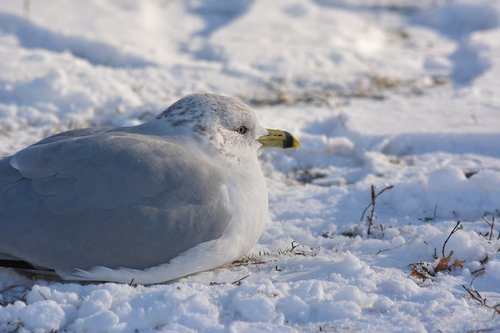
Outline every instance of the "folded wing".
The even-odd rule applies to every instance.
[[[219,238],[228,224],[231,217],[223,196],[224,184],[224,171],[212,164],[195,148],[157,137],[123,132],[80,130],[46,139],[8,158],[0,160],[0,258],[11,258],[25,261],[35,266],[59,270],[84,269],[99,266],[114,268],[123,267],[141,269],[168,262],[172,258],[198,244]]]

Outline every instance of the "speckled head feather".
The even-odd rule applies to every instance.
[[[191,94],[177,101],[156,117],[158,119],[165,119],[170,122],[173,127],[189,124],[191,125],[205,123],[211,120],[217,120],[224,127],[229,128],[237,123],[235,121],[241,122],[242,118],[244,123],[251,123],[255,122],[255,117],[250,109],[245,104],[238,100],[233,98],[212,94]]]

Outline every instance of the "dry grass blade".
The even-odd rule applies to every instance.
[[[365,215],[367,210],[371,207],[371,210],[369,215],[367,216],[368,224],[367,234],[370,235],[371,233],[371,229],[373,225],[376,201],[378,197],[386,191],[391,189],[395,186],[391,185],[386,187],[377,193],[375,191],[375,185],[372,184],[370,190],[370,197],[371,201],[368,205],[363,211],[361,216],[360,221],[363,221]]]

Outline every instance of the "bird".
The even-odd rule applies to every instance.
[[[181,98],[151,120],[135,126],[99,129],[93,128],[71,130],[48,137],[12,155],[0,159],[0,266],[52,273],[61,280],[151,284],[162,283],[228,264],[246,254],[257,242],[269,220],[268,195],[265,179],[258,160],[258,150],[269,147],[297,148],[301,145],[298,139],[287,131],[264,128],[258,123],[255,112],[247,105],[235,98],[212,94],[193,94]]]

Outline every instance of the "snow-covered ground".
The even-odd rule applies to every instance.
[[[260,158],[268,181],[272,221],[254,249],[241,262],[162,285],[80,284],[33,280],[0,268],[0,331],[35,332],[55,331],[100,332],[359,332],[500,332],[500,317],[494,310],[500,299],[500,0],[344,0],[288,1],[244,0],[229,1],[39,0],[5,0],[0,3],[0,156],[8,155],[48,135],[75,127],[137,124],[157,114],[175,100],[192,92],[209,92],[238,97],[253,106],[263,126],[287,129],[303,141],[300,151],[265,151]],[[371,233],[367,234],[367,220],[372,183],[376,193],[393,184],[376,198]]]

